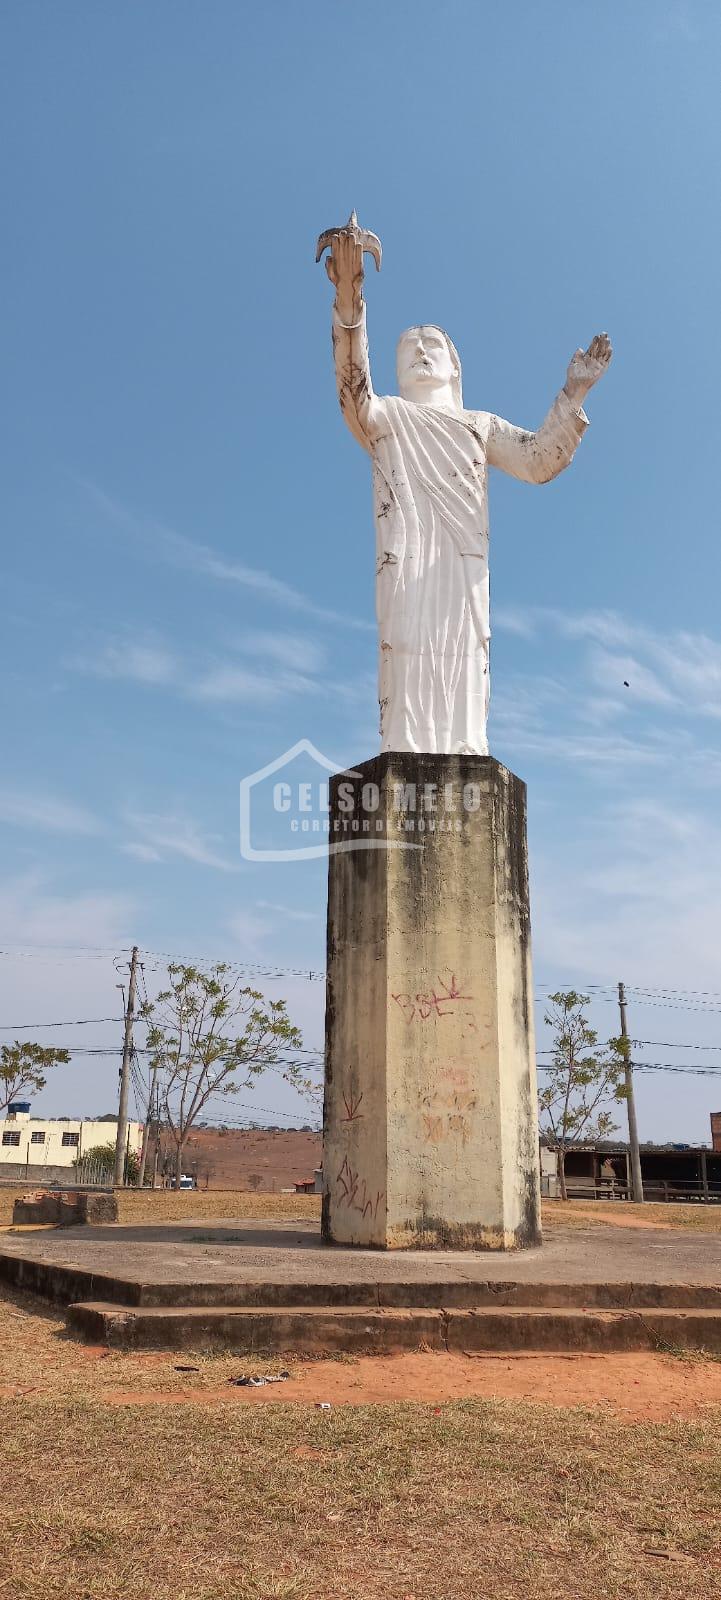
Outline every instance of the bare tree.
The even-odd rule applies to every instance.
[[[211,1098],[230,1097],[251,1086],[259,1075],[272,1068],[302,1092],[310,1089],[303,1064],[293,1056],[301,1047],[301,1033],[289,1020],[284,1000],[266,1001],[262,993],[240,985],[240,979],[231,976],[227,964],[217,963],[207,973],[194,966],[171,962],[168,968],[169,987],[143,1006],[141,1012],[148,1025],[147,1045],[151,1070],[157,1070],[161,1110],[175,1148],[175,1185],[178,1189],[183,1168],[183,1155],[190,1130]]]

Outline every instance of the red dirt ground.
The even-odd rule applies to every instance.
[[[257,1389],[240,1389],[228,1384],[204,1387],[116,1389],[91,1387],[93,1399],[111,1405],[168,1405],[190,1403],[214,1406],[283,1403],[347,1405],[384,1404],[407,1401],[438,1405],[451,1400],[474,1398],[524,1400],[557,1406],[603,1407],[623,1420],[659,1421],[697,1415],[707,1407],[721,1405],[721,1363],[701,1358],[687,1359],[651,1353],[603,1355],[539,1355],[469,1356],[418,1352],[386,1357],[362,1357],[351,1362],[321,1361],[291,1366],[292,1377],[285,1383]],[[182,1357],[144,1352],[132,1358],[147,1373],[148,1366],[168,1366]],[[54,1383],[34,1385],[32,1393],[58,1393],[63,1384],[59,1374]],[[84,1348],[83,1357],[95,1363],[108,1355],[103,1347]],[[0,1389],[2,1398],[21,1397],[28,1389],[26,1384]],[[268,1371],[283,1370],[281,1358],[269,1363]],[[237,1372],[243,1372],[243,1357],[238,1357]]]

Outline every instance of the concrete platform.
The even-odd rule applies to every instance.
[[[388,1253],[323,1245],[316,1223],[212,1221],[126,1227],[118,1225],[5,1235],[0,1253],[0,1280],[28,1289],[69,1307],[69,1323],[85,1336],[123,1346],[315,1352],[340,1349],[393,1351],[425,1345],[438,1349],[628,1349],[669,1344],[721,1349],[721,1237],[661,1229],[602,1226],[550,1230],[543,1248],[504,1255],[450,1251]]]

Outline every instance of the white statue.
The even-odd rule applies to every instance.
[[[380,267],[380,242],[359,228],[354,213],[345,227],[327,231],[318,241],[318,258],[328,246],[327,272],[336,289],[333,317],[333,339],[338,392],[344,419],[372,459],[377,556],[376,604],[379,633],[379,695],[382,750],[488,754],[486,729],[489,698],[489,605],[487,467],[494,466],[526,482],[543,483],[555,478],[570,462],[588,424],[581,402],[609,365],[613,351],[606,333],[595,336],[586,352],[579,349],[572,358],[564,386],[537,432],[527,432],[493,414],[463,409],[460,357],[446,332],[433,325],[409,328],[398,341],[397,368],[400,397],[376,397],[371,382],[362,287],[364,250],[370,250]]]

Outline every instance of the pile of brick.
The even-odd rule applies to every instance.
[[[117,1197],[114,1193],[45,1191],[37,1191],[14,1201],[13,1220],[14,1225],[26,1225],[31,1224],[63,1226],[117,1222],[118,1216]]]

